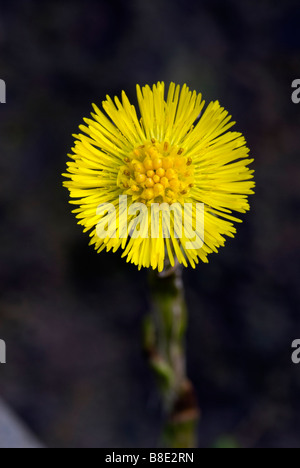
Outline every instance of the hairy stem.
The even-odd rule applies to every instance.
[[[145,320],[145,346],[149,359],[150,364],[154,372],[162,398],[166,419],[163,437],[163,442],[166,447],[173,448],[196,448],[197,434],[197,427],[200,414],[194,389],[186,374],[185,340],[187,320],[187,309],[185,301],[181,266],[176,267],[167,269],[162,274],[151,273],[150,284],[152,293],[153,305],[152,314]]]

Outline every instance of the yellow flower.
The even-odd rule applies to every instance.
[[[91,243],[98,252],[123,249],[123,257],[138,266],[162,270],[169,261],[172,266],[177,262],[194,267],[201,260],[207,262],[207,256],[225,244],[226,236],[234,237],[236,231],[233,222],[242,222],[232,215],[233,211],[243,213],[249,210],[248,195],[254,193],[253,171],[247,166],[254,161],[248,158],[249,150],[242,134],[228,130],[236,124],[218,102],[211,102],[206,108],[201,94],[192,93],[186,85],[182,87],[171,84],[165,99],[165,83],[159,83],[151,88],[137,86],[137,96],[141,118],[123,91],[121,100],[108,98],[102,105],[106,115],[95,104],[92,119],[85,119],[86,124],[80,127],[82,134],[77,135],[73,152],[64,184],[70,191],[71,203],[80,206],[74,211],[85,232],[90,231]],[[154,207],[177,206],[170,214],[170,225],[166,227],[161,212],[156,219],[150,210]],[[195,230],[196,216],[194,207],[204,204],[202,233]],[[184,206],[192,207],[191,218],[183,233],[181,228]],[[99,236],[99,225],[108,234]],[[146,209],[132,210],[137,203]],[[120,200],[128,206],[123,210]],[[143,212],[144,218],[136,215]],[[154,235],[153,227],[158,229]]]

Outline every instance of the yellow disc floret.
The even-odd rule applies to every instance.
[[[191,158],[184,157],[184,149],[179,147],[173,147],[167,142],[158,142],[153,139],[134,149],[132,153],[124,159],[125,165],[121,167],[118,179],[118,186],[123,190],[125,195],[132,196],[134,201],[141,202],[146,200],[147,204],[156,203],[166,203],[171,204],[177,202],[183,203],[185,199],[189,196],[190,192],[194,185],[194,170]]]

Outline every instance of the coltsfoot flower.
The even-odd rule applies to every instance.
[[[85,232],[90,231],[91,243],[98,252],[122,249],[125,258],[139,267],[150,267],[162,271],[168,261],[173,267],[176,261],[185,266],[195,267],[199,260],[207,262],[208,254],[215,252],[224,245],[227,237],[234,237],[236,230],[234,223],[242,222],[232,212],[245,213],[249,210],[248,196],[254,193],[253,171],[248,166],[254,161],[248,157],[249,153],[245,139],[240,133],[229,131],[235,124],[228,113],[218,102],[211,102],[206,108],[201,94],[192,93],[186,85],[182,87],[171,84],[165,98],[165,83],[159,83],[151,88],[137,86],[137,94],[140,116],[123,91],[121,101],[117,98],[113,101],[109,96],[103,104],[104,114],[95,104],[91,119],[85,119],[85,125],[80,126],[81,134],[75,136],[76,140],[68,167],[67,180],[64,184],[70,191],[71,203],[80,206],[74,210]],[[186,231],[179,237],[175,228],[174,212],[171,216],[167,235],[163,235],[162,218],[160,218],[159,235],[153,238],[151,206],[193,206],[204,203],[204,223],[201,235],[201,246],[196,242],[193,248],[187,248],[188,237]],[[132,236],[132,229],[124,230],[108,211],[99,211],[98,207],[108,205],[115,207],[115,212],[120,215],[120,199],[126,197],[129,209],[136,203],[143,204],[148,213],[145,236]],[[99,237],[97,229],[98,223],[115,226],[112,235]],[[193,213],[191,223],[194,227],[195,217]],[[129,222],[135,219],[131,214]],[[201,234],[196,232],[196,238]]]

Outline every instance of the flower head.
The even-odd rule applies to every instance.
[[[104,114],[95,104],[92,119],[87,119],[80,129],[83,133],[75,136],[76,140],[68,167],[67,180],[64,184],[70,191],[71,203],[79,205],[74,211],[85,231],[90,231],[91,243],[98,251],[123,249],[123,256],[139,267],[150,267],[162,271],[168,260],[173,266],[176,260],[187,267],[189,263],[194,267],[200,260],[207,262],[207,256],[225,244],[226,236],[234,237],[236,230],[233,223],[241,221],[233,216],[233,212],[244,213],[249,210],[248,196],[254,193],[253,171],[247,166],[254,161],[248,158],[249,150],[242,134],[228,130],[234,125],[227,111],[217,102],[211,102],[206,108],[201,94],[192,93],[186,85],[181,88],[172,83],[165,98],[165,83],[159,83],[151,88],[147,86],[143,88],[137,87],[137,96],[141,117],[123,91],[121,100],[108,98],[103,104]],[[196,212],[193,208],[203,203],[203,220],[201,233],[195,230]],[[161,211],[156,218],[151,211],[153,207],[177,207],[170,210],[168,227]],[[180,229],[188,211],[191,215],[184,230]],[[99,235],[99,225],[107,228],[106,235]],[[126,200],[126,210],[121,207],[120,200]],[[123,222],[128,217],[129,225]],[[114,214],[108,207],[115,208]],[[189,242],[194,236],[194,243]]]

